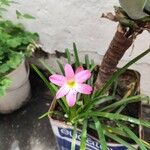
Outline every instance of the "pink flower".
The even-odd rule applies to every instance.
[[[65,76],[56,74],[50,76],[49,79],[51,82],[61,87],[56,94],[56,99],[58,99],[66,95],[66,99],[68,104],[70,107],[74,106],[76,101],[78,91],[80,93],[87,94],[91,94],[92,90],[92,87],[89,85],[83,83],[90,78],[91,74],[92,73],[88,70],[84,70],[82,66],[77,68],[77,69],[74,74],[74,72],[72,66],[70,64],[66,64],[64,69],[65,71]]]

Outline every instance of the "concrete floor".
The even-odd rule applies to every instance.
[[[52,99],[49,93],[41,80],[39,80],[37,76],[33,74],[30,78],[31,78],[32,86],[32,97],[26,105],[12,114],[4,115],[0,115],[0,150],[56,150],[56,145],[55,141],[48,118],[46,118],[39,120],[38,117],[45,113],[49,109],[50,103]],[[150,118],[149,113],[150,115],[150,108],[146,106],[144,110],[145,117]],[[148,129],[146,130],[145,131],[146,135],[145,136],[148,142],[150,142],[150,130]]]
[[[39,120],[38,117],[48,111],[52,98],[49,95],[49,94],[45,88],[43,83],[39,80],[37,78],[34,74],[31,78],[32,84],[32,97],[26,105],[12,114],[4,115],[0,115],[0,150],[54,150],[56,149],[54,137],[51,128],[48,118],[46,118]]]

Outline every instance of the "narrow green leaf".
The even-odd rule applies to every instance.
[[[85,58],[85,64],[87,69],[90,69],[90,62],[89,57],[86,53]]]
[[[110,109],[114,110],[115,109],[119,106],[123,106],[122,105],[131,103],[141,101],[146,101],[144,100],[150,101],[150,98],[148,96],[136,95],[137,96],[132,96],[127,98],[123,98],[123,99],[114,103],[102,108],[101,111],[105,111]]]
[[[126,137],[128,137],[128,135],[123,131],[119,128],[117,127],[112,127],[108,125],[104,124],[104,126],[102,123],[102,127],[105,132],[109,132],[113,134],[116,134],[120,136],[120,135]],[[96,126],[95,128],[95,124],[91,123],[89,123],[88,127],[96,131],[97,131]]]
[[[58,64],[62,74],[65,75],[64,68],[62,64],[61,64],[59,60],[57,60],[57,62]]]
[[[87,119],[85,119],[83,123],[82,131],[81,136],[81,140],[80,149],[82,150],[86,150],[86,146],[87,134]]]
[[[79,67],[80,65],[79,56],[78,55],[78,51],[75,43],[73,43],[73,47],[74,55],[75,60],[74,60],[76,67]]]
[[[118,84],[118,80],[117,79],[114,83],[113,88],[113,94],[111,95],[115,96]]]
[[[58,88],[47,80],[46,78],[34,64],[31,65],[35,71],[47,86],[48,88],[51,92],[54,97],[55,95],[58,90]],[[65,113],[66,112],[68,115],[69,113],[69,111],[67,103],[65,98],[63,98],[65,97],[61,98],[63,102],[63,105],[60,101],[59,103],[62,107]]]
[[[38,118],[38,119],[42,119],[46,117],[51,116],[54,114],[58,116],[63,117],[62,113],[54,111],[49,111],[43,114],[43,115]]]
[[[19,19],[22,17],[22,13],[20,11],[16,10],[16,14],[18,20]]]
[[[39,76],[47,86],[48,88],[51,92],[53,96],[55,96],[55,92],[56,93],[58,89],[47,80],[46,78],[37,67],[33,64],[31,65],[32,67]]]
[[[120,126],[130,137],[131,138],[138,144],[141,149],[142,150],[147,150],[147,149],[144,145],[136,135],[136,134],[131,131],[127,126],[119,124],[119,128]]]
[[[49,111],[43,114],[43,115],[38,118],[38,119],[42,119],[46,117],[51,114],[53,114],[53,111]]]
[[[150,143],[147,142],[142,139],[141,138],[141,142],[149,149],[150,149]]]
[[[23,17],[27,19],[37,19],[34,17],[29,14],[23,14]]]
[[[136,62],[149,53],[150,53],[150,49],[147,50],[136,57],[129,62],[123,67],[117,70],[112,76],[101,89],[95,92],[94,95],[95,97],[100,95],[106,92],[110,86],[110,84],[111,86],[113,82],[118,79],[119,76],[126,71],[126,69]]]
[[[130,146],[132,145],[128,143],[122,139],[120,137],[110,133],[109,132],[105,132],[105,135],[109,137],[111,139],[112,139],[117,142],[125,146],[130,150],[136,150],[136,148],[135,148],[132,146]]]
[[[103,112],[99,111],[88,111],[90,112],[86,112],[76,116],[74,119],[74,121],[79,120],[77,119],[81,119],[87,116],[92,117],[100,117],[107,118],[114,121],[117,120],[119,120],[129,122],[135,124],[144,126],[150,128],[150,122],[145,120],[133,118],[133,117],[128,116],[114,113]]]
[[[117,133],[117,135],[125,137],[131,139],[129,135],[124,131],[123,130],[123,129],[118,127],[114,127],[103,125],[102,124],[102,128],[105,130],[105,134],[106,132],[116,135]],[[149,149],[150,149],[150,144],[145,141],[141,139],[140,139],[143,144]],[[91,123],[87,126],[90,128],[96,131],[97,131],[94,124],[92,123]]]
[[[115,99],[115,97],[113,96],[101,96],[97,98],[95,98],[87,103],[84,107],[84,110],[87,111],[94,108],[94,106],[97,106],[101,104]]]
[[[68,49],[65,49],[65,53],[67,58],[68,64],[71,64],[71,55]]]
[[[73,131],[72,142],[71,146],[71,150],[75,150],[76,141],[77,129],[77,122],[74,126]]]
[[[98,134],[99,140],[99,141],[101,145],[102,150],[107,150],[107,148],[108,150],[106,141],[105,137],[102,126],[100,122],[97,117],[93,117],[94,123],[95,121],[95,126]]]
[[[50,73],[51,74],[55,74],[56,72],[46,63],[41,59],[39,59],[39,61]]]

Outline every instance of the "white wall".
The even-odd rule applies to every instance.
[[[101,14],[105,12],[113,11],[113,5],[119,5],[117,0],[59,0],[15,0],[21,4],[12,6],[14,7],[11,10],[11,15],[9,12],[8,18],[15,18],[15,9],[18,9],[24,12],[28,12],[37,18],[36,20],[25,23],[28,29],[32,31],[36,31],[40,34],[41,38],[41,42],[46,50],[52,53],[56,50],[62,51],[66,48],[72,48],[72,41],[76,42],[80,50],[85,51],[94,51],[98,53],[103,55],[107,48],[113,36],[116,29],[117,24],[105,19],[100,18]],[[150,36],[147,31],[136,40],[135,44],[135,48],[132,54],[133,57],[150,46]],[[149,63],[150,56],[147,56],[143,61]],[[126,59],[130,59],[129,57],[131,50],[126,54]]]
[[[51,53],[55,50],[64,51],[65,48],[69,48],[72,49],[72,43],[76,41],[78,48],[82,51],[91,52],[95,52],[97,56],[104,54],[115,32],[117,24],[105,19],[100,18],[102,13],[106,12],[113,11],[113,5],[119,5],[117,0],[16,0],[21,4],[17,5],[13,5],[9,12],[7,16],[8,18],[15,19],[15,9],[19,9],[23,12],[27,12],[31,14],[36,17],[36,20],[30,21],[25,21],[25,24],[28,29],[32,31],[37,31],[40,35],[42,44],[45,50]],[[131,49],[128,51],[123,59],[129,60],[141,52],[149,47],[150,43],[150,35],[148,32],[144,32],[143,34],[139,36],[135,42],[135,47],[130,57]],[[150,64],[150,54],[140,61],[141,65]],[[150,92],[150,80],[148,73],[146,78],[149,83],[148,88]],[[150,69],[150,67],[142,68],[144,73],[148,69]]]

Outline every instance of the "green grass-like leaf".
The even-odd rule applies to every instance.
[[[97,117],[93,117],[94,123],[95,121],[95,126],[98,134],[99,140],[99,141],[101,145],[102,150],[107,150],[107,148],[108,150],[107,145],[104,133],[101,123],[98,119]]]
[[[86,150],[86,146],[87,134],[87,119],[85,119],[83,123],[82,131],[81,135],[81,139],[80,148],[82,150]]]
[[[129,116],[113,113],[104,112],[98,111],[88,111],[90,112],[86,112],[78,115],[74,118],[74,121],[78,121],[76,120],[81,119],[87,116],[92,117],[100,117],[109,119],[115,121],[119,120],[122,121],[129,122],[135,124],[144,126],[150,128],[150,122],[148,121],[143,120],[141,119],[137,119]]]
[[[148,100],[146,101],[150,101],[150,98],[148,96],[136,95],[137,96],[132,96],[127,98],[123,98],[122,100],[115,102],[114,103],[102,108],[101,111],[105,111],[108,110],[109,112],[110,109],[113,110],[117,108],[119,106],[127,105],[127,104],[141,101],[142,100],[143,101]]]
[[[75,150],[76,141],[77,129],[77,122],[74,126],[73,131],[72,142],[71,146],[71,150]]]
[[[147,150],[147,149],[141,141],[136,135],[136,134],[131,131],[132,130],[127,127],[127,126],[119,124],[119,128],[120,126],[130,137],[131,138],[137,143],[137,146],[138,144],[141,149],[142,150]]]
[[[85,55],[85,64],[87,69],[89,70],[90,68],[90,63],[89,56],[87,55]]]
[[[62,74],[65,75],[64,67],[63,66],[58,59],[57,62]]]
[[[84,110],[87,111],[91,109],[95,108],[95,106],[101,105],[103,103],[114,100],[116,98],[113,96],[104,96],[106,95],[95,98],[90,100],[92,101],[90,101],[84,106]]]
[[[105,135],[111,139],[112,139],[118,143],[122,144],[123,145],[129,149],[130,150],[136,150],[136,147],[135,149],[132,145],[131,147],[131,144],[128,143],[122,139],[118,136],[110,133],[109,132],[105,132]]]
[[[112,76],[101,89],[95,92],[94,95],[96,97],[103,94],[104,93],[105,93],[115,80],[117,80],[120,75],[125,72],[127,68],[128,68],[143,57],[149,53],[150,53],[150,49],[147,50],[136,57],[129,62],[123,67],[121,69],[117,69],[119,70],[115,72]]]
[[[49,82],[46,78],[34,64],[31,65],[35,71],[47,86],[50,91],[51,91],[53,96],[55,96],[55,95],[58,90],[58,88],[53,84]],[[69,113],[69,111],[67,103],[65,98],[63,98],[65,97],[61,98],[63,102],[63,105],[62,102],[59,102],[59,103],[63,109],[65,113],[66,112],[68,115]]]
[[[41,59],[39,59],[39,61],[50,73],[51,74],[55,74],[56,72],[46,63]]]
[[[74,55],[75,60],[74,60],[76,68],[77,67],[79,67],[81,65],[79,59],[77,48],[75,43],[73,43],[73,47]]]
[[[67,58],[68,64],[71,64],[71,55],[68,49],[65,49],[65,53]]]

